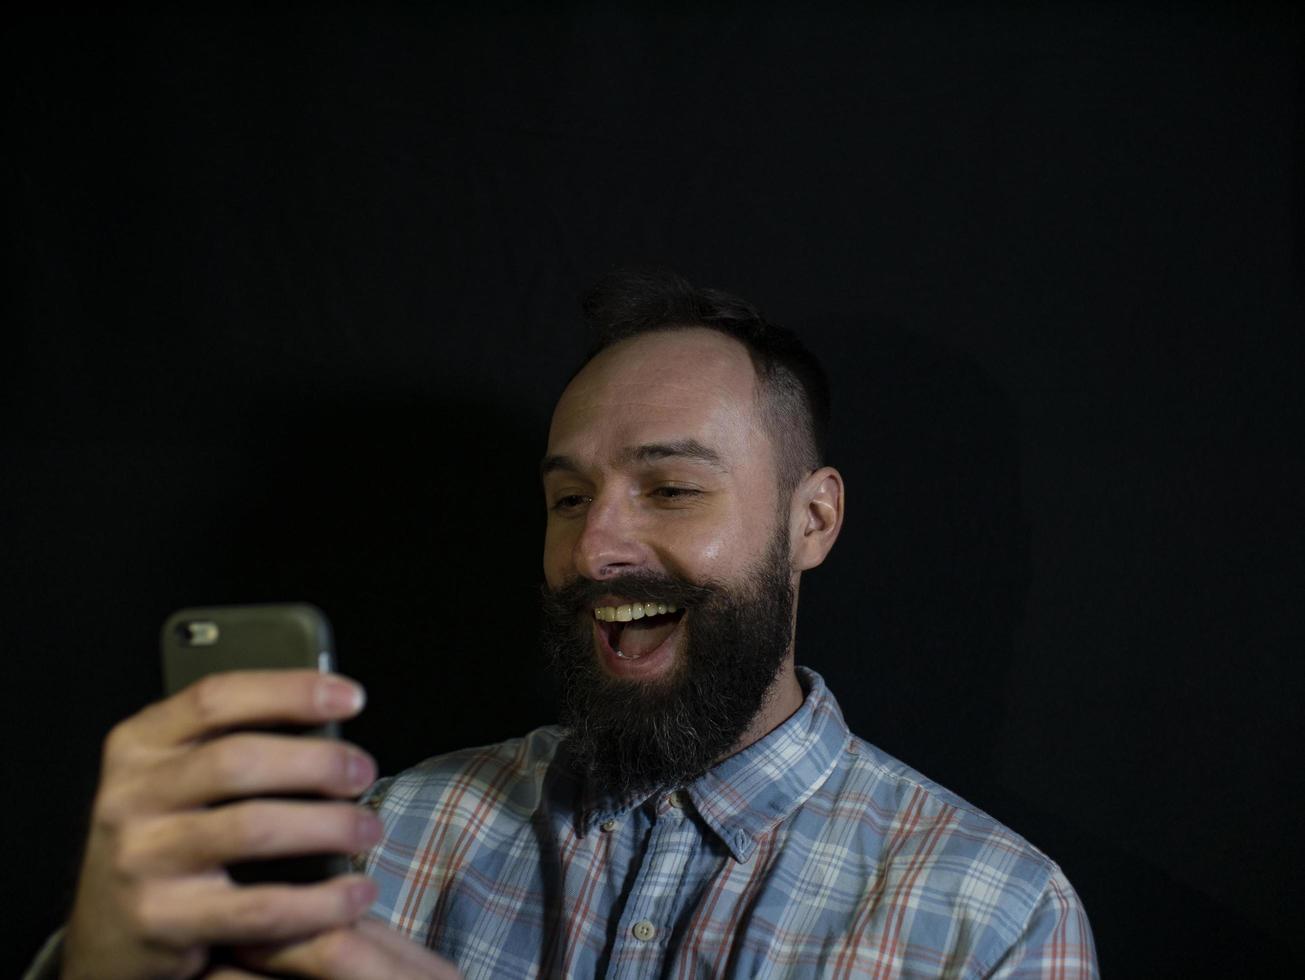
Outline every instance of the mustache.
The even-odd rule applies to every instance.
[[[542,589],[542,600],[546,612],[562,616],[588,611],[599,599],[616,593],[631,602],[655,602],[678,605],[682,608],[702,603],[716,595],[719,589],[710,584],[694,584],[672,576],[648,572],[634,572],[601,582],[580,577],[553,591],[545,585]]]

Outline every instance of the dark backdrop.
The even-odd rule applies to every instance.
[[[750,298],[804,335],[831,366],[837,402],[833,458],[850,485],[847,528],[829,563],[804,581],[799,659],[825,673],[856,730],[992,812],[1058,859],[1087,901],[1108,975],[1271,974],[1300,961],[1302,596],[1300,352],[1303,190],[1301,18],[1287,6],[890,5],[870,12],[793,6],[615,12],[604,7],[257,14],[52,16],[6,27],[8,313],[3,334],[3,607],[0,618],[7,761],[4,972],[13,972],[65,912],[103,732],[159,692],[155,629],[180,604],[305,597],[329,610],[347,669],[370,686],[372,707],[351,732],[391,772],[441,750],[507,737],[552,719],[533,636],[543,514],[535,473],[552,403],[581,350],[574,297],[614,264],[657,262]]]

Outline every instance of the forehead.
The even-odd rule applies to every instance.
[[[549,452],[573,455],[603,455],[630,446],[673,439],[694,438],[726,454],[754,452],[760,428],[756,399],[757,379],[747,348],[733,338],[705,328],[687,328],[643,334],[615,344],[593,358],[569,384],[556,406],[549,435]]]

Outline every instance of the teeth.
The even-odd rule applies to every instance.
[[[643,618],[647,616],[662,615],[678,612],[678,607],[673,604],[649,602],[615,606],[595,607],[593,611],[596,619],[605,622],[627,622]]]

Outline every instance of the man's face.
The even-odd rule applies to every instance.
[[[545,550],[545,641],[562,671],[568,727],[590,771],[614,791],[689,778],[728,752],[762,703],[790,645],[793,596],[787,523],[781,519],[773,448],[757,407],[754,369],[743,345],[711,330],[691,329],[642,335],[610,348],[587,365],[563,394],[554,415],[544,469],[544,488],[549,514]]]
[[[573,380],[557,404],[550,430],[543,483],[548,516],[544,555],[545,581],[553,591],[579,578],[602,584],[641,572],[697,584],[739,585],[770,549],[779,511],[774,453],[756,403],[754,369],[743,345],[717,332],[698,328],[645,334],[606,349]],[[668,675],[682,652],[684,619],[693,615],[651,617],[651,622],[605,623],[589,612],[595,657],[611,676],[647,682]],[[601,617],[634,603],[616,586],[595,599]],[[609,640],[619,626],[623,643],[614,648]]]

